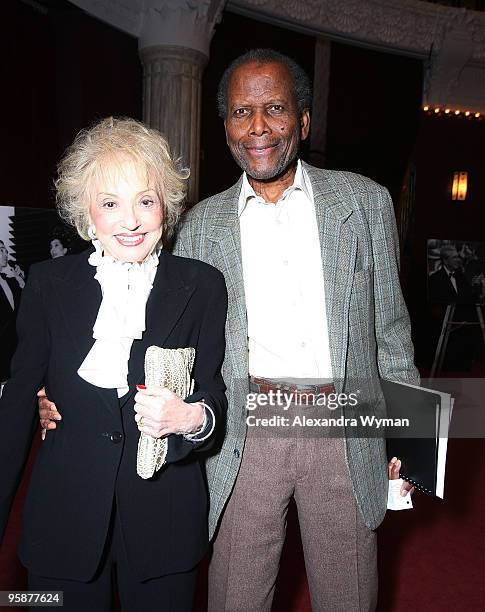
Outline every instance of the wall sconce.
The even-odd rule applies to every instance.
[[[452,192],[452,201],[463,201],[466,199],[467,189],[467,177],[468,173],[465,171],[458,171],[453,173]]]

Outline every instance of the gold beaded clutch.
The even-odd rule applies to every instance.
[[[167,349],[156,346],[150,346],[147,350],[145,356],[145,386],[153,385],[166,387],[183,399],[193,392],[194,381],[190,378],[195,358],[195,348],[187,348]],[[165,464],[168,448],[168,438],[155,438],[144,433],[140,433],[137,456],[137,474],[144,479],[148,479]]]

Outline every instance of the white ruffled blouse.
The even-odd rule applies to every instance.
[[[95,278],[100,284],[102,291],[102,300],[93,329],[94,344],[78,370],[78,375],[93,385],[104,388],[117,388],[118,397],[125,395],[129,389],[127,381],[128,373],[128,363],[133,341],[141,338],[146,326],[146,304],[152,288],[158,265],[158,252],[153,252],[143,263],[131,263],[119,261],[110,256],[104,254],[99,240],[92,240],[96,251],[90,255],[88,262],[97,269]]]

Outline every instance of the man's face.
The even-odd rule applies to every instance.
[[[300,115],[297,104],[292,77],[285,65],[275,62],[265,63],[249,62],[235,69],[230,80],[228,90],[228,109],[225,125],[227,143],[236,162],[249,176],[257,180],[265,180],[276,178],[286,170],[297,157],[301,140],[307,137],[310,123],[309,112],[305,111]]]
[[[458,270],[461,266],[461,259],[456,249],[449,249],[446,253],[444,260],[445,265],[449,270],[454,271]]]
[[[8,251],[3,242],[4,241],[0,241],[0,270],[1,270],[7,265],[8,257]]]

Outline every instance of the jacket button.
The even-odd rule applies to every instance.
[[[112,432],[109,434],[109,438],[112,443],[117,444],[121,442],[123,437],[122,433],[115,431],[116,432]]]
[[[240,457],[240,453],[239,449],[235,448],[234,451],[234,455],[237,459],[238,458]]]

